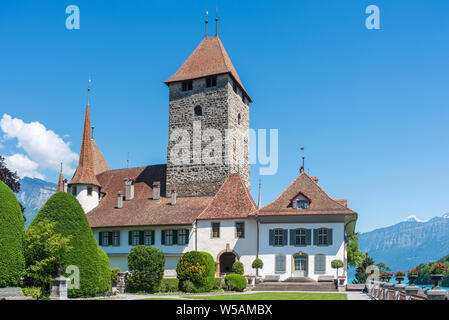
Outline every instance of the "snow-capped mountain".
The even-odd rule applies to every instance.
[[[48,182],[35,178],[31,178],[25,177],[19,181],[21,185],[20,191],[17,195],[18,200],[25,208],[24,214],[26,218],[26,227],[30,224],[39,210],[45,203],[51,195],[55,194],[57,185],[53,183]]]

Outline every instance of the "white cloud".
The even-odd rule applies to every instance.
[[[17,147],[23,149],[29,157],[18,154],[11,156],[15,160],[24,167],[20,168],[16,165],[19,176],[23,176],[25,172],[30,172],[35,174],[39,174],[37,170],[46,170],[59,171],[60,163],[63,162],[63,171],[65,175],[69,175],[73,174],[78,159],[78,155],[70,150],[70,142],[65,142],[61,137],[51,130],[46,129],[46,127],[38,122],[34,122],[26,123],[20,119],[14,118],[5,113],[0,121],[0,128],[5,134],[3,140],[13,139],[17,139]],[[39,166],[33,168],[31,162]],[[27,162],[25,158],[31,161]]]
[[[17,172],[17,173],[21,179],[26,176],[31,178],[35,178],[44,179],[45,177],[37,171],[39,164],[29,159],[26,155],[20,154],[13,154],[15,155],[5,157],[5,162],[7,167],[13,172]]]

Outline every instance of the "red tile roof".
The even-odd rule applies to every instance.
[[[249,214],[258,209],[257,207],[240,175],[234,174],[228,177],[218,191],[213,199],[206,208],[198,217],[199,220],[220,219],[230,219],[247,218]]]
[[[300,215],[328,215],[332,214],[347,215],[357,215],[356,213],[345,206],[342,201],[331,199],[313,179],[305,173],[303,172],[292,183],[276,200],[253,213],[254,216],[257,212],[259,216]],[[291,201],[300,193],[310,200],[309,209],[301,210],[292,208]]]
[[[100,186],[100,184],[96,177],[95,173],[94,162],[94,158],[92,148],[91,137],[90,114],[89,105],[87,105],[84,125],[83,136],[78,166],[72,179],[69,184],[83,184]]]
[[[94,139],[91,140],[93,156],[94,168],[94,175],[98,175],[106,171],[110,171],[110,168],[102,153],[99,148]]]
[[[213,197],[178,197],[176,205],[171,205],[171,199],[165,197],[166,169],[166,165],[157,165],[153,166],[107,171],[99,175],[98,178],[102,186],[102,191],[107,192],[98,207],[87,213],[87,218],[92,228],[105,227],[130,226],[169,225],[177,225],[192,224],[198,216],[209,204]],[[123,201],[123,207],[120,209],[116,209],[118,192],[124,194],[125,188],[125,179],[134,179],[134,199],[129,201]],[[160,200],[152,200],[153,192],[152,186],[156,182],[160,182],[161,194]]]
[[[252,101],[245,89],[228,55],[221,41],[218,36],[205,38],[176,72],[176,73],[164,82],[167,84],[180,81],[202,78],[207,76],[230,73],[234,79],[239,85],[245,93],[249,100]]]
[[[58,183],[57,187],[56,192],[63,192],[64,190],[64,179],[63,174],[61,169],[58,181]]]

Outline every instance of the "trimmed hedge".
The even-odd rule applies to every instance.
[[[263,267],[263,262],[260,258],[256,258],[253,262],[252,264],[252,268],[257,269],[262,269]]]
[[[236,274],[244,275],[244,267],[243,263],[239,261],[235,261],[232,266],[232,271]]]
[[[46,219],[50,221],[56,222],[55,231],[63,236],[71,236],[69,245],[72,246],[70,250],[64,254],[60,263],[65,271],[68,266],[73,265],[79,267],[80,285],[80,289],[68,289],[68,296],[72,298],[86,296],[92,296],[98,293],[105,293],[100,291],[100,287],[103,287],[105,282],[99,280],[104,276],[104,271],[102,261],[105,261],[99,254],[97,243],[83,209],[75,197],[67,193],[59,192],[51,196],[44,206],[40,210],[30,226]],[[63,274],[68,278],[71,274]],[[110,273],[108,278],[110,281]]]
[[[100,267],[98,271],[98,276],[99,276],[98,280],[99,286],[97,291],[101,293],[107,292],[111,291],[111,277],[112,273],[110,267],[110,263],[109,259],[107,255],[101,248],[97,248],[99,256],[100,262],[99,260],[100,266]]]
[[[239,291],[243,291],[247,286],[247,281],[245,277],[241,275],[237,274],[230,274],[225,277],[225,283],[228,290]]]
[[[176,278],[166,278],[161,280],[160,289],[159,291],[163,293],[171,292],[175,292],[178,291],[179,285],[179,280]]]
[[[140,245],[131,249],[131,250],[128,256],[128,266],[131,273],[127,280],[128,285],[132,291],[158,292],[163,277],[165,264],[165,257],[162,251],[156,248]]]
[[[0,180],[0,287],[13,287],[17,286],[20,279],[24,274],[25,270],[25,259],[24,255],[25,241],[25,224],[22,215],[20,205],[13,191],[4,183]]]
[[[206,252],[191,251],[183,254],[179,260],[177,266],[177,277],[180,283],[180,290],[185,291],[186,286],[182,283],[188,281],[193,284],[192,292],[198,293],[211,291],[213,289],[215,280],[215,263],[211,255]]]

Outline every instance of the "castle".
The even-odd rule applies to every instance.
[[[331,261],[337,259],[346,262],[346,236],[354,232],[357,214],[347,207],[347,200],[332,200],[318,185],[318,179],[302,172],[275,201],[261,208],[256,205],[250,194],[250,168],[248,150],[250,105],[252,101],[237,73],[219,37],[205,37],[184,63],[165,83],[169,90],[169,138],[167,152],[167,164],[111,170],[91,134],[89,103],[87,104],[79,163],[75,173],[68,185],[64,181],[61,173],[57,191],[71,192],[83,207],[99,245],[108,254],[112,267],[127,270],[127,256],[132,247],[138,245],[154,246],[162,250],[166,256],[165,277],[175,277],[178,259],[183,253],[193,250],[209,252],[217,262],[217,276],[231,272],[233,261],[240,260],[244,265],[245,275],[256,275],[252,263],[257,256],[265,265],[259,272],[262,277],[283,280],[293,277],[306,277],[314,280],[336,275],[336,270],[331,268]],[[198,129],[209,132],[210,136],[198,135]],[[180,146],[189,151],[186,156]]]

